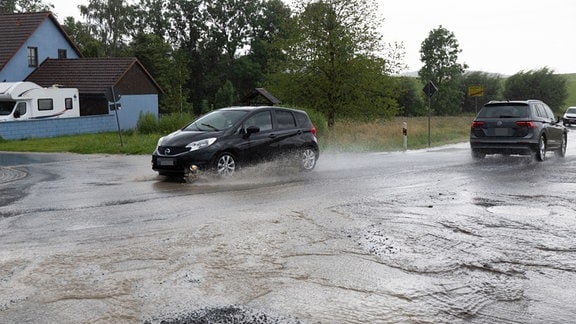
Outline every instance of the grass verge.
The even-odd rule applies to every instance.
[[[399,118],[399,117],[391,121],[375,121],[362,123],[355,121],[340,120],[336,122],[334,128],[319,136],[319,142],[323,151],[341,151],[364,152],[394,151],[403,150],[403,137],[402,132],[403,122],[407,123],[408,137],[408,149],[416,149],[428,147],[428,117]],[[159,137],[165,134],[142,134],[130,131],[122,134],[122,146],[119,134],[114,132],[108,133],[88,134],[39,139],[9,140],[0,140],[0,151],[35,152],[69,152],[83,154],[151,154],[156,146]],[[456,143],[468,140],[470,123],[473,117],[468,116],[460,117],[432,117],[430,121],[430,141],[432,146]]]

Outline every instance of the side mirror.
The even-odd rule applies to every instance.
[[[21,117],[20,109],[19,111],[18,109],[14,111],[13,116],[13,117],[17,119]]]
[[[251,126],[249,127],[248,127],[246,131],[248,135],[255,133],[256,133],[260,132],[260,128],[256,126]]]

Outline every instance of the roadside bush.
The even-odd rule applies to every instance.
[[[165,115],[160,118],[158,128],[158,132],[162,134],[167,134],[179,129],[183,127],[189,123],[193,118],[187,114],[173,113],[174,114]]]
[[[137,131],[141,134],[166,134],[174,131],[181,128],[191,121],[191,117],[186,114],[175,113],[162,116],[159,120],[154,114],[150,113],[141,113],[138,120],[137,125]]]
[[[315,110],[307,109],[306,111],[310,118],[312,122],[316,128],[318,136],[324,135],[328,133],[328,130],[327,121],[324,115],[321,113]]]
[[[137,131],[142,134],[152,134],[157,132],[158,130],[158,121],[155,115],[151,113],[144,113],[140,112],[139,118],[137,122]]]

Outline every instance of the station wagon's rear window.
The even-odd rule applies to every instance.
[[[482,108],[479,113],[477,117],[486,118],[524,118],[529,117],[529,105],[490,105]]]

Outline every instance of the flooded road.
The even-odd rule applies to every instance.
[[[315,171],[306,174],[267,166],[245,170],[230,182],[202,177],[193,183],[169,181],[152,173],[148,156],[128,156],[0,153],[0,318],[2,323],[180,323],[564,323],[573,321],[576,311],[576,135],[569,133],[567,158],[558,160],[549,152],[547,161],[539,163],[520,157],[489,157],[483,162],[473,162],[467,143],[421,151],[374,154],[323,153]]]

